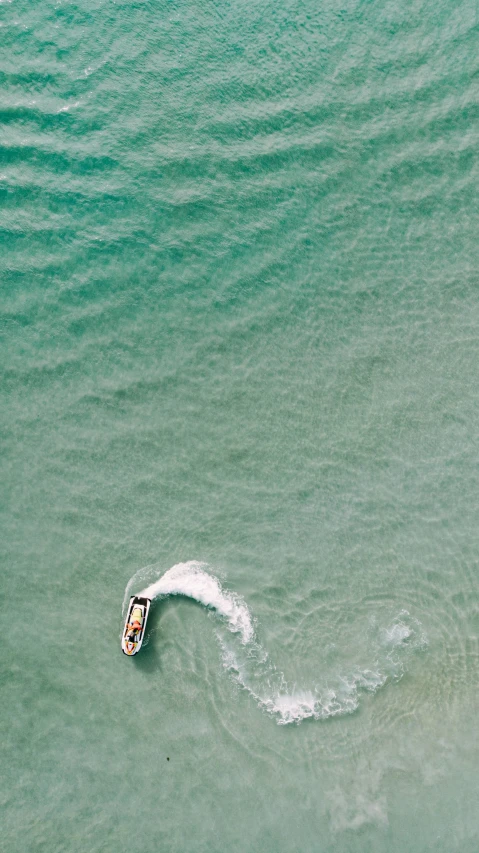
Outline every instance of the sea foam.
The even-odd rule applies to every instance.
[[[280,725],[299,723],[307,718],[320,719],[352,713],[358,708],[361,692],[374,693],[388,682],[400,680],[405,670],[405,662],[410,652],[426,645],[426,639],[420,623],[404,609],[385,627],[378,629],[371,653],[374,663],[370,668],[353,668],[343,673],[323,674],[321,683],[313,688],[289,684],[282,671],[277,668],[255,636],[254,622],[246,602],[237,593],[224,589],[219,581],[208,569],[208,565],[197,560],[177,564],[158,577],[160,570],[157,566],[146,567],[133,576],[126,588],[123,605],[124,613],[130,596],[141,583],[149,582],[138,594],[151,600],[174,595],[188,596],[216,612],[221,618],[218,623],[216,634],[222,653],[223,666],[238,686],[248,692],[262,709],[275,718]]]
[[[223,590],[219,581],[205,570],[206,564],[194,561],[177,564],[167,571],[161,578],[142,590],[141,595],[151,599],[155,599],[161,596],[172,595],[181,595],[189,597],[213,609],[226,620],[231,631],[240,634],[242,642],[245,644],[251,641],[254,633],[252,620],[247,606],[241,598],[234,593]]]

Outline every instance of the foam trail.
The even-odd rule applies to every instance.
[[[252,620],[247,606],[236,594],[223,590],[220,583],[216,578],[205,571],[206,564],[195,561],[190,561],[173,566],[158,580],[142,590],[141,595],[151,599],[166,595],[184,595],[212,608],[225,618],[231,631],[239,633],[244,644],[251,641],[254,633]]]
[[[321,719],[354,712],[358,708],[361,692],[375,692],[389,681],[398,681],[405,672],[405,662],[410,653],[426,645],[426,639],[419,622],[405,610],[401,611],[387,627],[375,628],[370,652],[375,665],[371,668],[353,668],[347,673],[335,673],[322,675],[322,683],[313,689],[288,684],[283,673],[274,666],[267,653],[255,637],[253,618],[244,600],[235,593],[223,589],[218,579],[207,571],[207,564],[196,561],[188,561],[174,566],[158,578],[159,566],[146,567],[137,572],[126,587],[123,605],[124,612],[133,588],[150,581],[138,594],[151,599],[172,595],[185,595],[216,611],[223,619],[216,631],[222,652],[224,667],[236,683],[253,697],[261,708],[276,719],[279,724],[298,723],[308,718]]]

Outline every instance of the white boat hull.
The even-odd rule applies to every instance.
[[[144,638],[151,600],[140,596],[132,596],[129,603],[124,628],[123,627],[121,646],[125,655],[132,656],[137,654],[141,647]],[[138,631],[132,631],[131,626],[131,617],[134,609],[138,614],[138,610],[142,612],[141,626]]]

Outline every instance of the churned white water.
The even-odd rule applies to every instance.
[[[279,724],[298,723],[308,718],[321,719],[354,712],[358,708],[361,692],[373,693],[390,681],[398,681],[403,675],[410,652],[425,647],[427,642],[422,626],[404,609],[390,624],[376,629],[370,651],[372,665],[364,668],[351,667],[347,671],[319,672],[317,682],[313,688],[289,683],[286,675],[274,665],[269,655],[255,635],[254,621],[246,602],[235,592],[226,590],[204,562],[192,560],[175,565],[138,592],[141,596],[156,600],[169,596],[187,596],[217,613],[228,630],[223,632],[219,623],[216,634],[222,653],[223,667],[237,684],[251,695],[262,709],[275,718]],[[129,581],[124,598],[124,610],[132,592],[141,581],[158,573],[162,570],[153,566],[140,570]],[[231,635],[236,635],[240,643],[233,644]]]
[[[206,564],[196,561],[188,561],[174,566],[170,569],[158,580],[141,591],[142,596],[152,599],[168,595],[182,595],[193,599],[217,611],[220,616],[224,617],[231,631],[239,633],[244,644],[251,641],[253,637],[253,624],[248,608],[237,594],[223,590],[219,581],[205,570]]]

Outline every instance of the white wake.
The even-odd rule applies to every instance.
[[[261,708],[276,718],[279,724],[298,723],[307,718],[321,719],[354,712],[358,706],[361,692],[375,692],[389,681],[398,681],[404,673],[406,661],[411,652],[425,646],[426,639],[419,622],[403,609],[387,627],[377,630],[371,655],[375,663],[371,668],[357,669],[325,678],[321,687],[301,688],[288,683],[283,673],[274,666],[267,653],[255,637],[254,624],[248,606],[240,596],[223,588],[219,580],[209,572],[207,564],[195,561],[188,561],[174,566],[158,578],[159,567],[147,567],[136,573],[127,585],[123,605],[124,614],[130,597],[139,585],[149,581],[137,594],[152,600],[173,595],[187,596],[214,610],[221,618],[218,625],[217,636],[222,652],[223,666],[238,685],[253,696]]]
[[[206,571],[206,564],[194,561],[174,565],[161,578],[142,590],[141,595],[148,598],[153,599],[168,595],[183,595],[191,598],[217,611],[218,614],[225,618],[231,631],[239,633],[244,644],[252,640],[254,631],[250,614],[247,605],[235,594],[223,590],[219,581]]]

